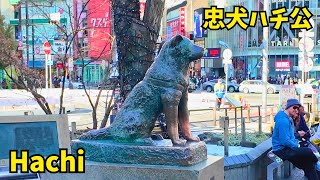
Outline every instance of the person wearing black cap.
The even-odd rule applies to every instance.
[[[279,111],[276,115],[274,119],[275,121],[275,125],[274,130],[272,136],[272,152],[282,159],[287,160],[294,164],[295,166],[304,171],[306,177],[310,180],[318,180],[318,175],[316,169],[316,164],[318,160],[312,151],[312,150],[306,147],[300,147],[297,139],[295,138],[294,133],[295,130],[294,125],[293,118],[299,115],[299,109],[301,106],[300,102],[296,99],[288,99],[286,107],[284,111]]]

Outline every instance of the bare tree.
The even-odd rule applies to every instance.
[[[14,83],[15,87],[26,90],[26,91],[31,93],[36,101],[43,111],[47,114],[52,114],[51,110],[48,103],[45,98],[41,94],[37,92],[37,88],[41,87],[43,80],[39,74],[39,73],[24,66],[21,62],[21,55],[16,49],[17,46],[13,37],[13,28],[10,26],[4,23],[4,17],[0,15],[0,69],[4,70],[7,77]]]
[[[109,48],[112,47],[113,41],[114,43],[114,38],[112,34],[107,32],[102,36],[106,38],[103,39],[104,43],[100,49],[95,49],[96,55],[87,62],[84,61],[88,54],[88,50],[91,50],[97,47],[89,46],[78,48],[73,48],[73,53],[70,53],[72,48],[78,46],[78,34],[95,34],[93,33],[100,29],[94,29],[97,27],[90,27],[86,26],[87,22],[85,22],[92,13],[94,13],[101,8],[105,8],[105,6],[110,6],[110,0],[105,0],[100,4],[95,5],[90,11],[87,10],[90,3],[92,7],[93,0],[85,0],[83,1],[78,1],[82,3],[80,9],[77,8],[77,4],[73,4],[73,1],[62,1],[54,4],[64,11],[68,20],[68,24],[61,24],[58,22],[52,22],[53,25],[63,34],[63,38],[65,43],[65,48],[64,53],[57,54],[59,59],[61,60],[64,66],[68,63],[69,58],[77,59],[81,59],[82,75],[84,75],[84,71],[87,66],[95,61],[106,60],[106,56],[110,55],[111,52]],[[84,78],[82,78],[81,81],[83,85],[85,93],[87,97],[92,110],[93,129],[96,129],[98,125],[97,112],[98,106],[103,88],[100,89],[97,97],[95,102],[93,101],[91,96],[87,89],[86,82],[84,82]],[[50,19],[50,12],[46,11],[43,7],[46,3],[36,2],[32,2],[32,4],[37,10],[37,14],[39,14],[43,17]],[[107,97],[106,101],[105,110],[106,112],[102,121],[102,126],[106,123],[112,108],[112,97],[110,98]],[[67,68],[63,68],[63,73],[62,86],[60,98],[60,112],[61,114],[63,103],[65,79],[67,71]],[[109,16],[109,20],[101,20],[107,25],[111,28],[111,21]],[[106,73],[108,73],[110,69],[109,66],[106,69]],[[111,87],[117,87],[112,84]],[[110,62],[106,64],[110,65]],[[104,87],[103,83],[101,87]],[[109,76],[104,76],[107,78]]]

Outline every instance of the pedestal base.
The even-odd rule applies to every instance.
[[[208,159],[202,162],[195,165],[189,166],[176,166],[154,165],[143,165],[107,163],[94,162],[90,161],[86,161],[85,172],[81,174],[77,173],[63,173],[51,174],[49,173],[41,174],[41,179],[52,180],[62,179],[65,180],[86,180],[90,179],[99,180],[143,180],[156,179],[160,180],[169,179],[167,180],[175,179],[198,180],[224,180],[224,164],[223,157],[212,156],[208,156]]]
[[[160,165],[169,165],[188,166],[196,164],[203,161],[207,159],[207,150],[206,146],[204,142],[198,142],[188,143],[187,146],[183,147],[172,146],[171,140],[163,140],[155,141],[155,145],[151,146],[144,146],[132,144],[115,143],[115,142],[108,140],[92,141],[74,140],[71,145],[72,153],[76,154],[78,148],[83,148],[85,151],[85,156],[86,160],[93,161],[112,163],[137,164]]]

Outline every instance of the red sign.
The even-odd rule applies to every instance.
[[[185,30],[186,32],[185,27],[185,8],[180,8],[180,33],[181,35],[185,35]]]
[[[291,61],[289,60],[276,60],[275,63],[275,67],[276,71],[290,71],[291,65]]]
[[[143,20],[144,15],[146,6],[146,1],[145,0],[143,1],[144,0],[140,0],[140,20]]]
[[[204,50],[204,54],[202,58],[207,59],[219,59],[220,57],[221,52],[221,48],[205,48]]]
[[[63,63],[61,62],[57,62],[57,69],[63,69]]]
[[[51,46],[49,42],[48,41],[43,44],[44,53],[48,55],[49,54],[51,53]]]
[[[167,38],[169,39],[174,36],[178,34],[185,36],[186,34],[185,17],[185,8],[183,7],[184,8],[180,8],[179,15],[176,19],[168,21],[167,22],[167,29],[169,29],[167,33]]]
[[[172,35],[169,37],[172,37],[178,34],[180,34],[180,18],[174,20],[172,20],[168,22],[167,23],[167,27],[171,27],[171,31],[170,35]]]
[[[110,0],[97,0],[93,1],[89,1],[88,6],[88,26],[89,28],[88,33],[89,57],[92,58],[111,58],[111,39],[112,35],[111,28],[111,4]]]

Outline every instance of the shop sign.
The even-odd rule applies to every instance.
[[[174,36],[180,34],[180,18],[178,18],[167,22],[167,31],[169,28],[168,35],[167,34],[168,38],[169,39]],[[169,34],[170,31],[170,36]]]
[[[279,105],[281,109],[285,109],[286,104],[288,99],[293,98],[296,96],[296,90],[294,86],[288,85],[283,85],[280,87],[279,98]]]
[[[167,22],[167,39],[169,39],[174,36],[179,34],[185,36],[186,34],[185,17],[185,10],[187,10],[183,7],[179,9],[179,14],[176,16],[177,17],[168,21]]]
[[[205,48],[204,50],[204,54],[202,58],[205,59],[219,59],[221,55],[221,48]]]
[[[276,60],[275,63],[275,70],[278,71],[290,71],[291,65],[291,64],[290,60]]]
[[[89,28],[88,39],[90,49],[89,50],[89,57],[92,58],[110,58],[111,56],[110,49],[111,51],[111,33],[112,35],[111,28],[111,5],[110,7],[111,1],[109,0],[97,0],[93,1],[88,2],[88,12],[90,12],[88,15],[88,24]]]
[[[185,8],[183,7],[184,8],[180,8],[180,34],[184,36],[185,36]]]
[[[56,65],[57,65],[57,69],[63,69],[63,63],[60,61],[58,61]]]

